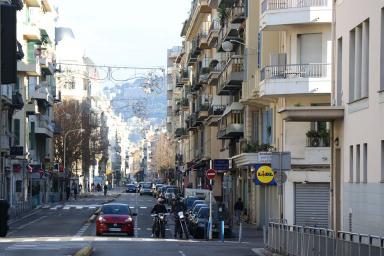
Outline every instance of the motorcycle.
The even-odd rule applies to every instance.
[[[166,216],[170,214],[162,213],[158,213],[160,214],[152,214],[151,216],[153,217],[154,225],[154,231],[155,235],[157,238],[162,237],[160,238],[165,238],[165,226],[167,221],[166,220]]]
[[[186,239],[189,239],[189,233],[186,221],[186,217],[183,211],[181,211],[177,213],[177,216],[175,216],[175,225],[177,225],[176,228],[176,233],[175,235],[179,234],[181,239],[184,233]],[[178,221],[178,225],[176,224]]]

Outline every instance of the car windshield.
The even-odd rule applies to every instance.
[[[168,188],[166,191],[166,193],[176,193],[176,189],[174,188]]]
[[[147,183],[145,184],[143,184],[143,188],[151,188],[151,184]]]
[[[195,201],[199,199],[196,197],[188,197],[190,198],[186,198],[185,203],[187,208],[190,209]]]
[[[192,209],[193,208],[198,204],[201,204],[206,202],[203,200],[195,200],[192,205]]]
[[[128,215],[130,214],[130,210],[128,206],[126,205],[104,205],[102,208],[101,212],[104,214],[121,215]]]
[[[134,184],[130,184],[126,186],[129,188],[135,188],[135,185]]]
[[[209,208],[207,207],[204,207],[200,208],[200,209],[198,213],[198,218],[208,218],[209,216]]]

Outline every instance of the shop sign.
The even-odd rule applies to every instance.
[[[267,165],[256,165],[255,168],[254,176],[254,180],[256,185],[276,185],[275,176],[275,174],[271,167]]]

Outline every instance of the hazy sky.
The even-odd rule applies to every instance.
[[[76,37],[80,42],[85,51],[86,55],[94,60],[96,64],[140,66],[146,67],[151,66],[166,66],[166,49],[181,44],[180,34],[183,22],[187,17],[191,4],[191,0],[110,0],[106,1],[98,0],[59,0],[59,5],[60,21],[59,25],[68,26],[72,28]]]

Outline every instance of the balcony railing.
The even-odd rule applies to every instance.
[[[209,107],[208,114],[209,116],[213,115],[220,116],[223,114],[226,107],[227,106],[221,105],[212,105]]]
[[[330,64],[325,64],[322,63],[318,64],[294,64],[282,65],[268,66],[264,67],[261,71],[260,77],[260,81],[268,80],[273,79],[284,79],[307,78],[316,78],[327,77],[327,70],[330,66]]]
[[[262,14],[268,10],[276,10],[294,8],[314,7],[318,7],[327,6],[328,4],[328,0],[264,0],[261,5]]]
[[[237,5],[233,7],[232,6],[230,17],[231,15],[231,19],[232,23],[240,23],[244,21],[246,17],[245,10],[245,6],[243,5]]]

